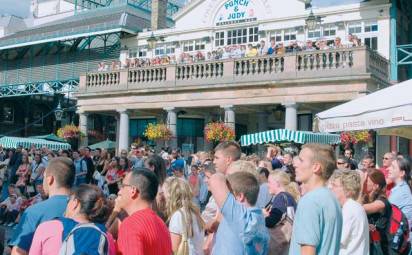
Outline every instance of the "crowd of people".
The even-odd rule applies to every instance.
[[[408,158],[388,151],[383,157],[383,167],[376,169],[374,156],[367,153],[359,163],[354,160],[352,151],[348,149],[344,154],[337,157],[331,146],[317,144],[304,144],[299,153],[284,152],[277,146],[268,146],[265,157],[242,154],[240,146],[234,142],[222,142],[211,152],[201,151],[184,159],[179,149],[163,149],[157,153],[146,147],[133,144],[130,151],[122,150],[118,157],[108,151],[99,149],[93,150],[87,147],[72,151],[63,150],[55,152],[42,148],[0,150],[1,180],[4,195],[0,204],[0,223],[11,226],[15,225],[13,235],[7,243],[12,254],[143,254],[147,255],[184,254],[259,254],[351,254],[410,254],[410,235],[412,221],[411,164]]]
[[[103,62],[99,63],[98,67],[98,71],[105,71],[118,70],[126,68],[138,68],[163,65],[176,64],[191,64],[206,61],[217,60],[234,59],[248,57],[254,57],[272,55],[276,55],[281,56],[287,53],[291,53],[305,51],[323,50],[356,47],[361,45],[360,39],[355,35],[349,34],[347,41],[342,41],[341,37],[337,37],[333,40],[327,40],[323,38],[317,39],[316,41],[308,40],[305,42],[291,41],[286,45],[282,42],[276,42],[274,39],[270,40],[269,46],[264,39],[256,44],[229,45],[224,47],[219,47],[215,50],[207,52],[199,51],[193,53],[185,52],[178,54],[173,54],[161,56],[157,56],[152,58],[127,58],[125,62],[113,61],[110,66]]]

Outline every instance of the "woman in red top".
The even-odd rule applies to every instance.
[[[17,179],[16,185],[19,189],[22,194],[24,194],[30,173],[31,170],[29,161],[27,153],[22,156],[22,162],[19,167],[17,171],[16,172],[17,177],[18,175],[18,181]]]
[[[130,171],[129,162],[127,158],[121,157],[119,161],[119,169],[118,174],[119,178],[124,178],[125,174]]]
[[[108,187],[109,193],[112,194],[117,194],[118,190],[118,182],[120,179],[119,173],[120,169],[120,158],[118,157],[113,157],[110,164],[105,177]]]

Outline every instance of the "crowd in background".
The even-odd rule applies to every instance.
[[[265,40],[262,40],[256,44],[229,45],[224,47],[219,47],[215,50],[207,52],[201,51],[193,52],[183,52],[178,55],[174,54],[152,57],[154,58],[127,58],[124,64],[119,61],[112,61],[110,66],[103,62],[99,63],[98,71],[105,71],[118,70],[126,68],[140,68],[154,66],[174,64],[189,64],[206,61],[232,59],[273,55],[281,56],[287,53],[291,53],[305,51],[323,50],[356,47],[361,45],[360,39],[355,35],[350,34],[345,42],[339,37],[337,37],[333,40],[327,40],[323,38],[317,39],[316,41],[308,40],[306,42],[290,41],[287,45],[282,42],[277,42],[273,39],[267,44]]]
[[[243,154],[238,144],[234,142],[223,142],[210,152],[202,151],[184,158],[179,149],[166,149],[156,152],[146,147],[133,144],[130,151],[122,150],[118,156],[109,151],[100,149],[92,150],[87,147],[72,151],[64,150],[54,152],[44,148],[21,148],[6,150],[0,147],[1,182],[3,196],[0,205],[0,222],[14,228],[13,236],[8,242],[13,254],[70,254],[73,249],[79,254],[290,254],[408,254],[410,248],[409,235],[412,218],[412,205],[410,160],[404,156],[389,152],[384,155],[382,168],[377,169],[373,155],[366,154],[359,163],[355,161],[351,149],[337,157],[331,146],[316,144],[303,145],[298,155],[284,151],[278,146],[268,146],[265,157]]]

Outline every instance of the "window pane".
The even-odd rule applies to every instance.
[[[378,44],[377,37],[373,37],[372,39],[372,43],[371,47],[373,50],[377,50],[378,48]]]

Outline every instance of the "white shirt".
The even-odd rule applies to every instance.
[[[343,206],[342,211],[343,221],[341,241],[340,250],[339,255],[369,255],[369,226],[367,216],[365,211],[362,206],[358,203],[351,199],[348,199]]]
[[[196,215],[193,212],[192,215],[193,224],[192,224],[194,237],[188,238],[189,254],[190,255],[202,255],[204,254],[203,250],[204,232],[199,226]],[[182,213],[180,211],[176,211],[172,216],[170,220],[169,226],[169,230],[170,232],[175,234],[182,235],[183,232],[183,228],[186,227],[186,223],[183,227],[182,217]]]

